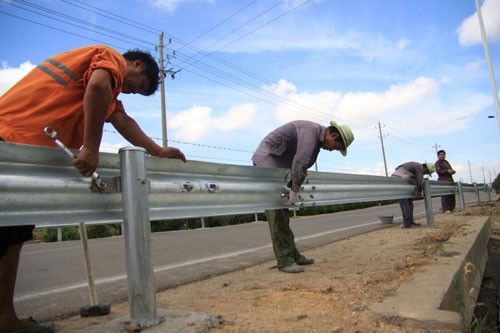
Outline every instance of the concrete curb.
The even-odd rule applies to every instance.
[[[393,296],[386,298],[383,302],[372,304],[370,308],[377,318],[385,320],[395,324],[404,324],[420,328],[453,330],[463,332],[470,324],[484,272],[487,259],[487,247],[491,232],[490,217],[476,217],[461,229],[462,235],[458,237],[451,237],[444,245],[441,256],[437,258],[436,262],[415,275],[413,280],[402,285]]]

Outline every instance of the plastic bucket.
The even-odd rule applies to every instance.
[[[394,215],[389,215],[387,216],[379,216],[379,218],[382,224],[391,224],[393,223]]]

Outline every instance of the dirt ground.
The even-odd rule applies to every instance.
[[[273,261],[187,285],[167,290],[157,294],[157,304],[159,308],[194,311],[222,316],[223,323],[220,327],[211,329],[210,333],[245,332],[333,332],[430,332],[407,327],[400,327],[376,320],[368,308],[370,304],[381,301],[393,292],[403,283],[410,280],[413,274],[425,265],[431,265],[446,241],[454,234],[459,235],[461,227],[470,220],[471,215],[492,216],[495,233],[499,236],[500,224],[500,202],[495,205],[470,207],[467,212],[435,215],[436,228],[422,228],[402,229],[399,225],[340,241],[305,252],[306,256],[315,258],[316,264],[307,267],[304,274],[284,274],[273,268]],[[85,319],[74,317],[56,322],[58,332],[69,332],[88,325],[128,315],[128,303],[113,305],[112,315],[102,318]],[[425,219],[416,221],[425,224]]]

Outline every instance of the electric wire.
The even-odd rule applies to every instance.
[[[264,26],[265,25],[269,24],[286,15],[292,11],[298,8],[306,3],[310,1],[311,0],[308,0],[304,1],[298,5],[290,9],[284,13],[260,26],[260,28]],[[153,44],[148,42],[140,39],[135,38],[135,37],[123,34],[120,33],[109,29],[98,26],[95,26],[102,29],[106,29],[114,33],[123,35],[129,38],[139,40],[142,42],[148,43],[151,45],[155,45]],[[328,113],[322,112],[319,110],[315,112],[317,112],[321,113],[330,118],[332,117]],[[274,5],[273,7],[269,8],[266,11],[262,12],[253,19],[260,16],[264,13],[275,7]],[[232,83],[236,83],[235,80],[241,80],[240,78],[236,77],[236,79],[233,75]],[[223,74],[217,76],[221,77],[224,75],[228,75],[228,73],[225,73],[219,70],[220,71],[218,72]],[[290,104],[297,104],[297,102],[293,102],[288,100],[287,103]],[[108,37],[113,38],[123,41],[125,41],[124,40],[111,36]],[[97,9],[97,7],[86,4],[89,7]],[[261,89],[259,88],[254,88],[256,87],[252,88],[254,91],[259,90]],[[65,0],[60,0],[66,3],[71,4],[71,3]],[[276,4],[277,6],[285,1],[282,1]],[[19,0],[16,1],[21,1],[25,3],[27,3],[27,1]],[[122,17],[117,15],[117,16],[123,19],[127,20],[129,20]],[[65,15],[60,13],[56,12],[56,14],[61,15]],[[45,7],[38,6],[36,7],[44,9],[43,8]],[[245,84],[250,84],[247,80]],[[341,119],[344,117],[338,117],[337,115],[337,118]],[[94,12],[99,14],[99,12],[93,11],[90,12]],[[75,1],[77,2],[82,3],[84,2],[79,1]],[[140,45],[134,44],[134,45],[143,47]],[[85,27],[81,27],[79,28],[86,29]],[[148,49],[149,51],[153,51],[154,50]],[[257,29],[252,30],[256,32]],[[242,9],[243,10],[244,8],[248,7],[248,5]],[[71,18],[77,20],[79,20],[75,18]],[[135,21],[130,21],[133,22],[138,23]],[[112,15],[116,15],[117,14],[110,14]],[[72,23],[69,23],[65,22],[65,23],[70,24]],[[267,82],[271,85],[272,83]],[[96,31],[92,30],[90,30],[94,32]],[[267,92],[265,94],[269,95]],[[319,107],[320,105],[316,103]],[[50,11],[52,10],[46,9]],[[122,21],[124,20],[120,20],[120,22]],[[105,12],[107,11],[102,10]],[[82,22],[81,19],[80,22]],[[283,100],[283,98],[280,99]],[[254,2],[250,3],[251,4]],[[35,6],[37,5],[32,5]],[[82,6],[77,6],[80,7]],[[206,65],[208,64],[203,64]],[[243,84],[238,84],[241,85]],[[343,119],[346,120],[348,119]]]
[[[243,83],[237,81],[237,80],[225,77],[224,78],[225,73],[215,68],[217,70],[221,73],[215,73],[215,74],[240,86],[252,90],[258,94],[262,94],[260,89],[253,87],[249,85],[250,83],[246,81]],[[286,105],[295,104],[301,108],[306,111],[310,111],[310,108],[299,103],[289,101],[280,96],[279,95],[277,99],[275,95],[268,92],[264,92],[265,95],[270,98],[278,101]],[[275,103],[269,100],[261,98],[253,94],[248,94],[251,96],[265,102],[270,103],[276,106],[280,105]],[[61,31],[72,34],[72,33],[64,30],[58,29],[52,26],[41,24],[42,25],[56,30]],[[56,19],[58,21],[75,26],[84,29],[86,28],[77,25]],[[46,15],[37,12],[33,12],[39,15],[46,16]],[[90,40],[97,41],[96,39],[85,37],[86,38]],[[228,88],[232,89],[233,87],[223,84]],[[212,81],[217,83],[222,84],[220,81],[216,81],[212,80]],[[195,66],[203,70],[206,69],[199,66]],[[25,10],[32,11],[22,7],[18,7]],[[74,34],[80,37],[84,37],[83,35]],[[308,117],[310,117],[310,114],[304,114]],[[29,21],[35,23],[34,21],[28,20]],[[326,112],[322,114],[327,115]],[[208,79],[206,76],[202,76]],[[50,17],[48,18],[55,19]],[[119,39],[123,41],[125,40]]]
[[[100,40],[93,38],[88,37],[61,29],[35,21],[2,11],[0,13],[23,20],[36,24],[49,28],[72,35],[82,38],[102,43]],[[54,13],[62,17],[67,17],[67,18],[82,22],[82,21],[70,16],[65,15],[61,13],[39,6],[33,4],[26,1],[22,1],[17,0],[17,1],[32,7],[32,8],[36,8],[48,11]],[[40,15],[68,24],[75,26],[79,28],[96,32],[96,31],[70,23],[57,19],[48,16],[40,13],[35,12],[25,8],[13,5],[16,7],[33,12]],[[154,45],[154,44],[135,38],[135,37],[123,34],[117,32],[97,25],[92,25],[100,29],[107,30],[113,33],[120,34],[128,38],[134,39]],[[311,0],[307,0],[276,18],[272,20],[267,22],[259,27],[260,28],[272,22],[285,15],[290,11],[295,9],[301,6]],[[250,94],[250,96],[271,104],[278,105],[271,102]],[[395,138],[407,143],[414,144],[409,141],[401,138],[397,136],[393,135]],[[130,43],[129,41],[124,40],[105,34],[103,35],[123,41]],[[107,43],[107,44],[120,49],[124,49],[124,48],[114,45]],[[221,83],[204,76],[202,76],[206,79],[210,80],[213,82]],[[13,4],[3,0],[2,1],[11,5]],[[61,1],[71,4],[68,1],[62,0]],[[246,84],[249,84],[248,80],[243,82]],[[365,133],[376,136],[372,133],[366,132]],[[254,3],[253,2],[246,6],[245,8]],[[133,44],[141,47],[145,47],[141,45]],[[97,8],[87,4],[90,7]],[[196,75],[201,76],[198,73],[195,73]],[[81,1],[75,1],[81,3]],[[205,66],[209,66],[206,63]],[[111,13],[113,15],[117,15],[112,13]],[[252,30],[256,31],[257,29]],[[189,71],[193,73],[195,72]],[[225,73],[226,75],[229,73]],[[214,69],[218,70],[217,68]],[[289,103],[291,102],[287,101]]]
[[[246,5],[222,20],[218,23],[213,26],[189,42],[190,46],[191,45],[196,41],[200,39],[226,22],[251,6],[256,2],[259,0],[254,0],[252,1]]]
[[[155,51],[142,45],[137,44],[121,38],[106,33],[95,31],[97,30],[90,29],[85,26],[78,25],[78,24],[65,21],[59,18],[55,18],[45,14],[20,6],[10,3],[6,0],[1,0],[2,2],[7,3],[11,6],[22,9],[29,12],[48,18],[52,20],[79,28],[85,30],[92,32],[98,33],[102,36],[108,37],[117,40],[137,46],[146,49],[150,51]],[[67,16],[68,18],[77,22],[79,21],[85,24],[85,21],[80,20]],[[112,31],[112,30],[90,24],[86,25],[98,27],[102,30],[106,29],[106,31]],[[64,14],[53,11],[51,12],[58,13],[52,15],[65,16]],[[44,11],[52,11],[50,10],[44,9]],[[28,4],[29,7],[32,4]],[[36,5],[35,5],[37,7],[41,7]]]
[[[282,0],[269,7],[263,11],[258,14],[239,26],[235,29],[221,37],[207,46],[205,47],[208,51],[209,48],[233,34],[257,19],[275,8],[284,2],[286,0]],[[200,59],[204,57],[202,56]],[[179,64],[179,66],[181,65],[183,64]],[[187,65],[191,65],[191,62],[190,64]]]
[[[113,44],[103,42],[103,41],[94,38],[88,37],[75,33],[68,31],[55,27],[25,18],[0,10],[0,13],[19,19],[33,23],[42,26],[55,30],[68,34],[79,37],[85,39],[100,43],[101,44],[106,44],[118,49],[126,50],[127,49]]]
[[[217,49],[217,51],[224,49],[238,41],[244,38],[267,25],[276,21],[293,11],[301,7],[312,0],[306,0],[294,7],[288,10],[274,18],[255,28],[243,35],[232,41]]]
[[[208,148],[234,152],[251,153],[253,154],[253,151],[250,151],[242,149],[230,147],[218,146],[212,145],[186,141],[173,139],[167,139],[168,143],[169,142],[186,145],[190,145],[192,146]],[[162,143],[162,139],[157,137],[149,136],[147,136],[151,139]],[[107,129],[102,130],[107,133],[118,134],[120,134],[116,131]]]
[[[141,23],[124,17],[119,15],[91,5],[85,2],[77,0],[70,1],[66,0],[60,0],[60,1],[68,4],[94,13],[99,15],[124,24],[131,26],[135,28],[157,35],[162,32],[161,30],[145,25]],[[90,7],[88,8],[84,7],[76,4],[79,3],[85,6]],[[112,16],[109,16],[101,13],[103,12],[108,14]],[[115,18],[118,17],[119,19]]]

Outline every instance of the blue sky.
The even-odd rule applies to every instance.
[[[351,126],[356,137],[345,158],[336,152],[321,151],[318,161],[319,171],[384,175],[384,168],[377,125],[381,121],[389,173],[399,164],[408,161],[436,161],[434,144],[447,151],[447,158],[457,171],[456,180],[470,181],[468,162],[470,161],[473,181],[482,181],[484,168],[486,181],[500,171],[500,130],[496,119],[489,119],[495,112],[474,1],[470,0],[353,0],[349,1],[305,0],[131,0],[127,1],[53,0],[0,0],[1,49],[0,54],[0,93],[4,92],[30,69],[51,55],[71,48],[99,43],[111,45],[121,52],[133,48],[147,49],[154,54],[160,30],[165,33],[166,52],[170,61],[167,67],[180,72],[166,81],[168,137],[171,145],[183,149],[188,159],[224,163],[250,165],[251,153],[267,133],[287,121],[305,119],[327,125],[331,119]],[[161,138],[160,93],[151,97],[121,96],[127,111],[152,138]],[[500,74],[500,0],[481,1],[484,20],[497,82]],[[128,144],[107,124],[101,149],[109,151]]]

